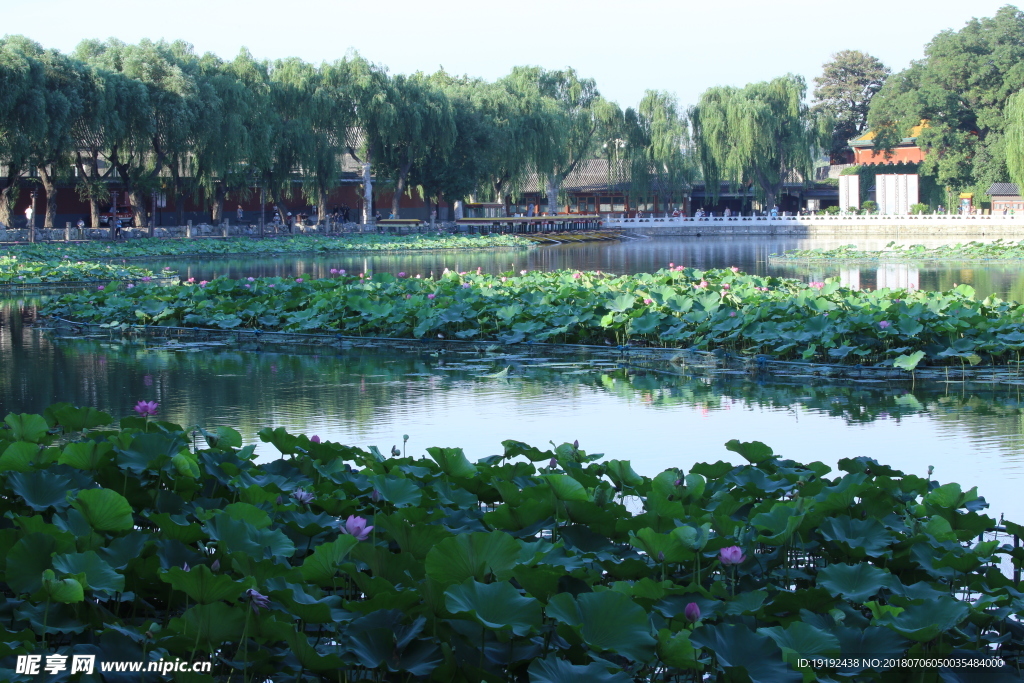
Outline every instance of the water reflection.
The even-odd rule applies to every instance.
[[[525,250],[507,249],[470,251],[442,251],[345,255],[289,255],[257,257],[190,259],[162,259],[150,261],[155,267],[172,266],[183,278],[194,277],[197,281],[223,277],[269,276],[317,278],[330,277],[330,268],[344,269],[350,273],[401,272],[429,277],[445,270],[468,271],[479,269],[492,274],[505,271],[575,269],[624,274],[655,271],[671,264],[702,268],[738,267],[749,273],[793,277],[806,281],[821,281],[831,276],[861,288],[904,287],[911,283],[924,290],[946,289],[962,283],[973,285],[982,299],[989,294],[1024,302],[1024,280],[1020,266],[1011,264],[933,264],[844,267],[838,264],[802,265],[768,264],[768,257],[792,249],[833,248],[851,241],[766,236],[710,238],[684,237],[643,238],[617,242],[600,242],[557,245]],[[865,249],[883,249],[887,240],[858,240],[856,245]],[[914,240],[932,247],[940,240]]]
[[[96,406],[117,416],[129,414],[136,400],[159,400],[162,418],[188,425],[236,425],[251,444],[262,426],[279,426],[361,446],[378,445],[384,450],[410,434],[409,448],[416,453],[429,446],[462,446],[473,459],[500,452],[500,440],[512,438],[539,445],[580,439],[586,449],[632,460],[646,474],[703,460],[736,459],[722,447],[729,438],[765,441],[783,455],[806,461],[820,460],[834,466],[840,458],[868,455],[922,476],[932,464],[941,480],[979,486],[997,512],[1024,519],[1024,503],[1019,496],[1024,460],[1024,414],[1018,388],[917,388],[914,392],[882,384],[810,386],[790,381],[732,376],[684,377],[622,367],[606,354],[550,358],[490,355],[477,350],[434,357],[429,350],[400,354],[385,348],[347,348],[308,353],[279,353],[270,348],[166,349],[155,343],[128,343],[108,339],[60,340],[29,328],[34,305],[28,301],[18,315],[9,302],[0,335],[5,370],[0,377],[0,412],[39,412],[54,400]],[[511,364],[511,377],[504,381],[483,376]],[[272,458],[272,448],[261,444],[257,452]]]

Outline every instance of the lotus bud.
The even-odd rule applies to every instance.
[[[219,559],[215,559],[210,568],[211,568],[212,571],[216,572],[220,570],[220,563]]]
[[[313,435],[310,439],[311,443],[319,444],[321,441],[320,437],[317,435]]]
[[[549,468],[553,468],[557,467],[557,459],[554,457],[552,457],[549,462]]]
[[[746,560],[745,556],[742,551],[737,545],[720,549],[719,558],[721,563],[726,566],[740,564]]]
[[[687,620],[694,623],[700,621],[701,617],[701,612],[699,607],[695,601],[687,604],[684,610],[684,615]]]

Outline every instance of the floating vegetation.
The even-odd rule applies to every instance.
[[[158,274],[149,269],[125,264],[110,264],[68,260],[67,258],[53,258],[38,260],[22,255],[14,256],[0,256],[0,289],[11,288],[26,288],[47,287],[54,284],[69,286],[83,286],[114,281],[136,281],[143,282],[158,281],[168,285],[175,274],[168,267]]]
[[[504,440],[501,453],[472,463],[459,448],[429,448],[421,455],[364,450],[267,425],[258,437],[283,457],[258,463],[257,445],[244,446],[241,432],[226,425],[181,426],[159,419],[166,407],[143,399],[118,424],[105,412],[56,403],[41,415],[8,415],[0,429],[0,509],[5,519],[4,625],[8,632],[6,667],[19,655],[52,655],[87,645],[100,662],[121,659],[141,643],[165,660],[213,661],[208,680],[222,682],[239,673],[248,681],[371,680],[388,671],[402,681],[497,680],[692,681],[745,679],[784,682],[894,680],[892,659],[916,658],[915,675],[938,681],[938,667],[1017,670],[1024,639],[1021,585],[994,566],[1003,559],[1021,565],[1024,549],[1011,542],[1024,528],[1009,521],[997,527],[978,491],[898,471],[868,456],[840,460],[836,472],[821,462],[804,464],[780,457],[763,443],[730,441],[725,446],[742,464],[704,462],[649,477],[636,473],[628,460],[605,460],[574,442],[542,449],[518,441]]]
[[[630,346],[682,347],[755,359],[894,368],[908,372],[927,366],[972,367],[998,365],[1016,367],[1024,344],[1024,306],[990,297],[976,302],[974,289],[964,284],[945,292],[894,290],[856,291],[832,281],[806,284],[792,279],[746,275],[734,269],[704,271],[686,268],[627,276],[571,271],[488,274],[448,272],[437,280],[380,274],[366,277],[341,274],[321,280],[277,278],[218,279],[170,286],[110,287],[57,297],[44,305],[42,313],[79,322],[102,323],[129,329],[135,326],[186,327],[385,338],[473,340],[482,344],[558,343],[621,347]]]
[[[1004,261],[1011,262],[1024,260],[1024,240],[1017,242],[998,239],[988,243],[975,241],[930,247],[918,244],[908,246],[889,242],[883,250],[863,250],[852,244],[830,249],[787,250],[782,256],[773,254],[769,258],[770,263],[779,264],[835,262],[853,263],[902,262],[951,261],[980,261],[993,262]]]
[[[32,259],[138,259],[160,257],[247,254],[273,255],[303,253],[406,251],[444,249],[458,250],[503,247],[526,248],[532,245],[530,241],[517,236],[499,234],[470,236],[422,234],[416,235],[351,234],[338,236],[300,235],[258,239],[248,238],[142,239],[123,242],[43,243],[10,246],[5,249],[13,254]]]

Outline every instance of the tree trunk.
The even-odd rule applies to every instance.
[[[373,196],[372,189],[371,164],[368,161],[363,164],[363,182],[364,186],[363,211],[362,221],[364,224],[369,223],[372,217]]]
[[[0,223],[11,229],[11,217],[12,209],[18,197],[19,189],[17,182],[20,173],[15,169],[9,167],[4,187],[0,191]]]
[[[129,190],[129,194],[133,216],[133,226],[139,228],[146,227],[146,201],[145,194],[137,188],[133,188]],[[153,237],[153,230],[150,228],[149,237]]]
[[[45,166],[38,166],[37,169],[46,195],[45,214],[44,223],[43,227],[52,229],[55,225],[56,215],[56,188],[53,176],[47,170]]]
[[[327,193],[322,189],[318,189],[317,196],[318,207],[317,208],[317,226],[326,226],[328,219],[328,212],[326,208],[327,200]]]
[[[558,213],[557,200],[560,182],[559,184],[557,177],[553,175],[549,175],[547,178],[547,187],[548,211],[549,215],[554,215]]]
[[[405,189],[407,179],[411,166],[411,161],[407,159],[401,166],[392,199],[392,205],[391,212],[395,218],[400,218],[400,213],[399,205],[401,197]]]
[[[172,177],[173,197],[175,208],[176,221],[177,225],[181,226],[185,225],[183,196],[182,185],[182,180],[179,165],[176,158],[171,165]]]
[[[226,199],[226,190],[222,181],[217,181],[215,186],[214,197],[211,209],[211,222],[215,225],[220,223],[223,219],[224,207]]]

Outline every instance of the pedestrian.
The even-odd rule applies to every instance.
[[[724,211],[724,217],[726,217],[727,218],[732,216],[731,211],[729,207],[726,207]]]
[[[114,222],[114,238],[119,239],[121,235],[121,231],[122,227],[121,219],[115,215]]]
[[[242,205],[238,204],[236,213],[238,222],[241,223],[243,220],[244,215]]]
[[[33,210],[30,204],[25,210],[26,224],[26,228],[32,227],[33,223]]]

